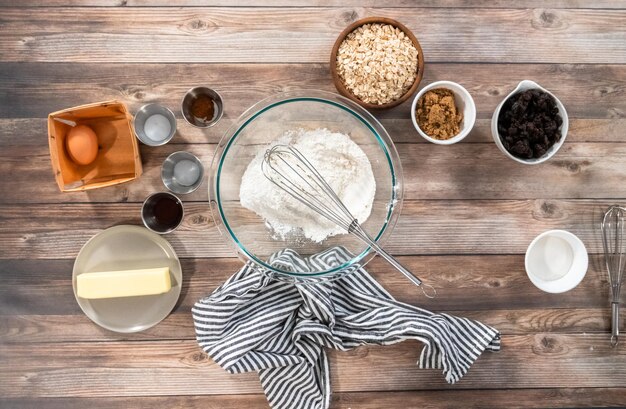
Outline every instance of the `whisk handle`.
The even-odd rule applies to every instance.
[[[411,272],[399,263],[396,258],[392,256],[380,247],[376,245],[376,252],[386,260],[390,264],[404,275],[412,282],[417,286],[421,286],[423,282]]]
[[[619,302],[612,302],[611,307],[612,305],[611,324],[612,329],[611,344],[614,346],[616,346],[618,342],[619,332]]]
[[[388,253],[374,241],[371,241],[370,246],[381,256],[390,264],[399,271],[414,284],[422,289],[422,291],[426,297],[430,298],[434,298],[436,294],[436,290],[431,286],[423,283],[423,281],[421,280],[397,261],[397,259]]]

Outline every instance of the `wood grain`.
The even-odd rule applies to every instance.
[[[170,315],[158,325],[143,332],[131,334],[118,334],[102,329],[77,311],[75,315],[0,315],[0,344],[15,343],[19,344],[57,342],[104,341],[116,342],[125,340],[134,341],[141,340],[150,341],[195,339],[195,333],[189,311],[178,308],[179,312]],[[531,334],[538,332],[573,333],[595,333],[608,334],[610,330],[610,312],[608,307],[603,309],[599,308],[552,308],[509,310],[493,309],[478,311],[440,311],[468,317],[490,324],[506,335]],[[0,305],[6,301],[6,297],[1,297]]]
[[[0,373],[0,393],[3,397],[124,396],[137,396],[242,393],[261,393],[256,374],[229,375],[201,353],[194,339],[190,341],[51,343],[42,348],[24,344],[9,344],[0,351],[0,362],[11,363],[11,368]],[[343,392],[443,389],[598,387],[626,387],[626,351],[611,348],[607,335],[572,335],[549,333],[538,333],[531,335],[503,336],[503,352],[483,354],[462,381],[455,385],[448,385],[437,370],[420,370],[415,366],[422,346],[418,342],[409,341],[387,347],[365,346],[346,353],[330,351],[331,379],[334,391]],[[376,368],[377,377],[371,376],[372,368]]]
[[[0,36],[4,61],[79,62],[234,62],[245,63],[326,62],[333,42],[343,27],[362,17],[380,15],[399,20],[407,25],[420,40],[427,62],[500,62],[565,63],[574,60],[579,63],[626,63],[626,10],[469,9],[407,8],[317,8],[309,10],[301,8],[50,8],[44,13],[38,13],[36,8],[4,8],[2,14]],[[607,26],[611,27],[611,35],[607,35]],[[80,19],[71,18],[80,14]]]
[[[566,143],[550,161],[537,166],[521,165],[508,158],[493,144],[457,144],[449,146],[442,146],[431,144],[399,144],[397,148],[404,171],[404,199],[452,200],[469,199],[531,199],[548,198],[613,199],[626,197],[626,186],[622,182],[626,176],[626,169],[623,165],[626,155],[626,145],[619,143]],[[142,202],[150,193],[164,189],[160,176],[160,166],[169,154],[182,148],[177,145],[166,145],[158,148],[140,147],[144,172],[139,180],[112,187],[82,192],[61,193],[54,181],[47,147],[3,147],[3,159],[0,163],[0,172],[4,174],[11,173],[13,178],[0,180],[0,190],[4,192],[0,199],[0,204],[33,203]],[[186,150],[198,156],[207,168],[213,157],[215,145],[194,144],[188,146]],[[183,199],[190,201],[207,201],[206,175],[204,185]],[[263,147],[250,145],[239,154],[251,158]],[[228,184],[225,191],[232,197],[237,194],[238,186]],[[248,163],[242,160],[237,163],[242,172]],[[32,183],[33,179],[41,182]]]
[[[534,200],[415,200],[405,201],[397,226],[385,245],[391,253],[398,255],[461,254],[523,254],[532,239],[545,230],[559,228],[568,230],[579,236],[591,253],[600,253],[602,249],[599,226],[603,211],[617,200],[572,200],[538,199]],[[89,204],[68,204],[0,205],[0,259],[19,259],[74,258],[84,243],[96,233],[113,225],[124,224],[141,225],[140,215],[141,203],[93,203]],[[180,228],[166,237],[181,257],[232,257],[234,253],[226,238],[221,236],[214,223],[207,203],[185,202],[186,215]],[[261,239],[267,248],[281,249],[284,243],[270,239],[263,224],[254,217],[248,216],[240,222],[258,245]]]
[[[501,409],[504,402],[507,408],[545,408],[547,404],[554,407],[615,407],[623,404],[626,388],[542,388],[540,389],[511,389],[480,391],[476,390],[416,391],[390,392],[354,392],[336,393],[332,394],[331,409],[374,409],[421,408],[425,409],[458,408],[459,402],[463,402],[463,408],[488,409]],[[164,407],[194,409],[214,409],[267,408],[267,402],[264,395],[237,395],[180,396],[84,398],[28,398],[0,399],[0,406],[15,409],[38,409],[44,406],[48,409],[81,409],[88,408],[125,409],[129,408],[142,409],[152,409],[156,407]]]
[[[179,308],[177,312],[170,315],[158,325],[140,333],[126,334],[118,334],[102,329],[80,313],[59,315],[0,315],[0,343],[37,343],[60,342],[145,340],[145,341],[194,339],[195,335],[189,308]],[[538,309],[521,309],[517,310],[497,309],[478,311],[450,311],[439,309],[439,311],[467,317],[488,323],[507,335],[532,334],[538,332],[550,332],[566,334],[581,333],[591,334],[598,333],[606,335],[610,332],[609,321],[609,308],[544,308]],[[0,305],[8,300],[3,296]],[[437,303],[432,303],[434,308],[438,308]]]
[[[443,79],[461,82],[475,98],[478,117],[474,131],[463,143],[447,148],[425,143],[412,128],[409,102],[375,115],[390,133],[399,150],[405,172],[405,203],[401,219],[387,246],[411,270],[438,289],[439,297],[429,300],[378,257],[366,266],[369,272],[400,301],[478,319],[503,331],[503,351],[482,356],[458,385],[446,385],[439,372],[416,369],[421,344],[409,341],[389,347],[366,346],[348,353],[330,353],[334,409],[593,407],[626,407],[626,349],[608,347],[608,285],[600,250],[598,220],[607,205],[626,200],[624,128],[626,124],[626,11],[623,1],[540,0],[440,0],[342,0],[182,0],[178,2],[159,0],[0,0],[0,226],[0,408],[267,408],[256,374],[228,375],[197,348],[190,313],[192,304],[212,291],[242,265],[217,230],[207,205],[207,185],[184,198],[187,216],[181,229],[166,237],[180,254],[184,273],[183,291],[174,312],[158,325],[139,334],[116,334],[94,325],[80,310],[71,291],[71,271],[77,251],[93,235],[115,224],[140,224],[139,205],[148,193],[164,189],[159,178],[160,162],[175,149],[193,151],[208,166],[217,142],[243,111],[263,98],[282,91],[308,89],[334,91],[327,62],[333,42],[344,27],[362,17],[377,15],[397,19],[414,31],[424,49],[426,64],[424,84]],[[46,114],[67,107],[107,99],[123,100],[133,112],[147,102],[159,102],[171,107],[179,118],[179,133],[169,146],[141,149],[146,173],[135,183],[85,193],[63,194],[57,191],[48,158]],[[554,92],[564,102],[571,120],[567,143],[552,161],[535,168],[512,164],[493,144],[489,129],[492,112],[501,99],[522,79],[532,79]],[[568,229],[581,237],[591,254],[589,272],[578,287],[564,294],[545,294],[531,285],[524,270],[524,250],[534,235],[551,228]],[[179,102],[186,89],[199,84],[213,86],[224,96],[226,115],[216,127],[203,131],[188,126],[180,117]],[[244,226],[253,222],[250,215],[243,216]]]
[[[623,138],[623,131],[626,127],[626,119],[593,119],[575,118],[570,120],[567,142],[621,142]],[[4,130],[0,138],[0,147],[30,146],[38,149],[47,138],[47,119],[39,118],[0,119],[0,129]],[[220,121],[210,133],[206,133],[189,125],[183,121],[178,121],[178,127],[179,131],[175,138],[168,144],[175,145],[180,149],[187,149],[187,144],[196,144],[217,143],[226,130],[226,121]],[[381,122],[393,139],[396,144],[406,143],[419,144],[429,144],[413,130],[411,119],[393,118],[383,118]],[[472,132],[460,143],[493,143],[490,127],[490,119],[477,119]],[[3,153],[0,149],[0,158]]]
[[[617,0],[599,0],[595,1],[583,0],[551,0],[548,4],[541,0],[520,0],[516,1],[504,0],[473,0],[469,2],[462,0],[387,0],[383,3],[386,8],[397,7],[475,8],[542,8],[547,6],[553,8],[622,9],[624,4]],[[176,0],[176,6],[199,7],[279,7],[283,6],[292,7],[346,7],[350,6],[357,7],[371,7],[380,6],[381,2],[373,0],[265,0],[261,3],[257,0]],[[107,7],[149,7],[162,6],[171,7],[171,1],[160,0],[22,0],[17,3],[11,0],[0,0],[0,7],[51,7],[84,6]]]
[[[564,294],[547,294],[535,288],[526,277],[523,256],[476,256],[443,255],[402,257],[398,259],[417,275],[437,288],[439,297],[427,300],[418,289],[408,283],[404,277],[396,272],[383,260],[375,258],[367,266],[367,270],[400,301],[436,310],[462,311],[466,314],[483,314],[489,310],[510,311],[520,309],[600,309],[591,321],[591,326],[597,328],[597,317],[603,317],[608,310],[609,290],[606,273],[600,257],[592,256],[586,277],[578,287]],[[71,283],[71,272],[73,260],[12,260],[0,262],[6,284],[0,287],[0,315],[81,315],[80,309],[74,299]],[[178,313],[189,314],[190,309],[195,302],[206,296],[241,267],[243,263],[236,259],[182,259],[182,265],[184,278],[181,297],[174,311]],[[551,313],[544,317],[533,314],[531,322],[539,328],[550,328],[550,319],[555,319],[554,326],[568,328],[585,319],[574,311],[574,316],[568,317],[564,311]],[[520,322],[515,312],[509,317],[506,313],[499,322],[511,321]]]
[[[297,89],[311,89],[335,92],[327,61],[322,64],[168,64],[165,70],[161,64],[134,64],[56,63],[50,64],[1,62],[0,67],[0,86],[5,92],[0,98],[0,118],[43,118],[54,111],[91,102],[118,99],[128,104],[132,113],[147,102],[159,102],[173,109],[179,119],[180,131],[174,142],[182,136],[189,142],[215,142],[242,112],[261,99],[280,92]],[[496,106],[522,79],[531,79],[555,93],[563,102],[571,118],[620,119],[626,118],[626,102],[623,97],[623,91],[626,87],[626,65],[584,64],[502,64],[470,64],[434,63],[428,56],[422,86],[440,80],[454,80],[466,87],[476,102],[478,119],[490,119]],[[180,103],[184,93],[199,82],[215,87],[224,98],[225,114],[218,127],[203,131],[187,127],[180,114]],[[410,120],[410,101],[392,110],[373,113],[380,120],[395,119]],[[408,121],[391,133],[401,141],[410,141],[420,139]],[[45,127],[39,132],[42,137],[46,134]],[[411,138],[401,136],[407,133]]]

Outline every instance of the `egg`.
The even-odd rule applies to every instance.
[[[69,155],[73,162],[80,165],[87,165],[93,162],[96,158],[98,151],[98,140],[94,131],[89,127],[85,125],[77,125],[70,130],[66,139],[66,148]]]

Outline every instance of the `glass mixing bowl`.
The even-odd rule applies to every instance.
[[[209,191],[209,200],[213,217],[221,233],[231,241],[239,255],[246,261],[253,262],[275,277],[296,281],[334,278],[368,262],[375,254],[365,243],[347,233],[331,237],[319,244],[294,233],[284,240],[276,237],[260,216],[240,205],[239,196],[242,177],[250,162],[260,150],[265,151],[268,145],[289,130],[326,128],[331,131],[347,134],[366,154],[371,164],[376,184],[376,191],[371,214],[363,226],[370,236],[381,243],[391,234],[401,209],[403,192],[402,173],[399,157],[390,137],[383,127],[369,112],[350,100],[332,93],[306,90],[286,92],[262,100],[242,114],[220,141],[212,161]],[[294,250],[303,257],[315,255],[337,246],[342,246],[352,257],[348,260],[331,260],[327,269],[319,271],[291,270],[270,264],[268,260],[272,254],[287,248]]]

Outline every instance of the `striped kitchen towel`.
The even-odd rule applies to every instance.
[[[364,344],[390,345],[408,339],[415,339],[425,344],[419,360],[419,368],[441,368],[449,384],[458,381],[484,350],[497,351],[500,347],[500,333],[493,328],[470,319],[435,313],[397,301],[362,268],[333,281],[321,281],[312,285],[295,284],[274,279],[249,263],[208,296],[196,303],[192,310],[198,344],[213,360],[230,373],[257,371],[263,388],[271,407],[275,409],[328,408],[330,403],[329,364],[324,348],[330,348],[346,351]],[[301,270],[336,265],[352,257],[345,249],[336,247],[309,258],[300,257],[297,252],[287,249],[276,254],[269,260],[272,265]]]

